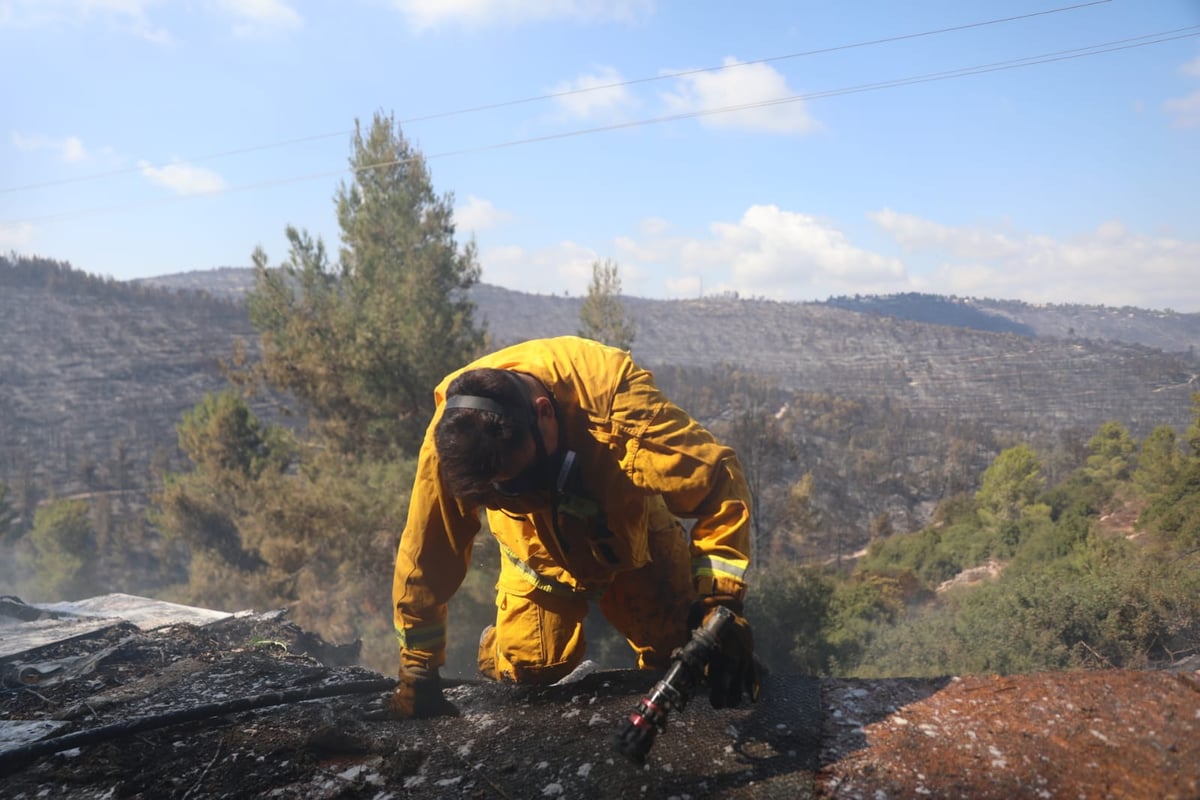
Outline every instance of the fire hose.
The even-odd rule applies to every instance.
[[[728,608],[717,606],[704,624],[695,629],[690,640],[672,653],[672,662],[665,675],[636,706],[615,738],[615,748],[638,765],[643,765],[658,733],[665,729],[670,712],[684,709],[695,688],[703,679],[706,666],[714,653],[720,649],[722,632],[736,617]]]

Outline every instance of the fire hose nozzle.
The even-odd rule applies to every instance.
[[[722,631],[736,616],[728,608],[717,606],[703,625],[694,630],[690,640],[672,653],[672,662],[665,675],[637,705],[625,722],[615,738],[615,746],[618,751],[639,765],[643,765],[658,733],[665,729],[669,713],[673,710],[682,710],[686,705],[694,689],[703,679],[706,666],[714,653],[719,650]]]

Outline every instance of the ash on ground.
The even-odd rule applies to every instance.
[[[383,712],[390,678],[354,665],[356,648],[327,643],[275,613],[204,616],[165,615],[84,616],[0,599],[0,775],[11,798],[481,798],[906,798],[910,797],[1033,798],[1200,798],[1200,680],[1195,672],[1105,671],[998,677],[851,681],[772,673],[757,704],[714,711],[702,695],[672,715],[642,767],[617,752],[614,736],[659,674],[632,670],[580,670],[574,681],[542,688],[460,681],[446,690],[461,716],[424,720],[392,720]]]

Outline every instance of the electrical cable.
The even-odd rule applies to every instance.
[[[1200,24],[1082,47],[963,68],[829,90],[800,94],[736,105],[702,109],[661,116],[536,136],[403,159],[395,159],[347,168],[286,177],[208,191],[125,204],[4,221],[0,225],[42,223],[155,206],[178,201],[275,187],[342,175],[399,166],[417,159],[429,160],[453,157],[577,137],[592,134],[762,108],[784,104],[894,88],[1093,56],[1200,36]]]
[[[1041,11],[924,31],[761,58],[733,64],[668,72],[658,75],[571,89],[424,115],[399,120],[401,126],[419,122],[441,119],[594,92],[672,79],[705,73],[713,73],[798,58],[903,41],[1029,19],[1109,3],[1113,0],[1092,0],[1086,2]],[[187,159],[185,163],[197,163],[349,135],[354,131],[343,130],[334,132],[312,135],[234,149]],[[87,175],[9,187],[0,187],[0,194],[4,194],[95,180],[170,166],[170,162],[149,165],[130,167]]]

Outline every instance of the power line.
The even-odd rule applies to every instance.
[[[439,113],[413,118],[407,122],[424,121],[462,114],[488,110],[591,92],[636,85],[706,73],[718,72],[814,55],[818,55],[908,40],[1028,19],[1108,3],[1112,0],[1093,0],[1084,3],[1020,15],[940,28],[932,30],[821,48],[762,58],[715,67],[707,67],[668,72],[659,75],[567,90],[520,99],[499,102],[455,111]]]
[[[599,85],[572,89],[418,116],[400,120],[399,124],[404,125],[488,111],[593,92],[680,78],[698,74],[721,72],[750,66],[928,37],[1019,21],[1106,4],[1113,0],[1091,0],[1085,2],[1046,10],[917,32],[761,58],[734,64],[690,69]],[[238,148],[188,159],[185,163],[197,163],[349,135],[354,131],[342,130]],[[168,166],[173,162],[145,166],[129,167],[81,176],[9,187],[0,187],[0,194],[11,193],[91,181]]]
[[[878,82],[721,107],[702,109],[657,117],[561,132],[404,159],[394,159],[355,167],[281,178],[212,191],[106,207],[7,221],[0,224],[40,223],[153,206],[192,198],[255,190],[403,165],[419,158],[427,160],[446,158],[625,129],[769,107],[778,105],[900,87],[1082,58],[1200,36],[1200,25],[1196,25],[1033,56]]]
[[[942,80],[1084,57],[1200,36],[1200,25],[1198,25],[1078,48],[958,69],[836,89],[794,95],[742,104],[695,110],[657,117],[551,134],[431,155],[427,159],[461,155],[622,129],[755,109],[809,100],[813,100]],[[398,162],[385,162],[377,165],[366,165],[360,169],[382,168]]]

